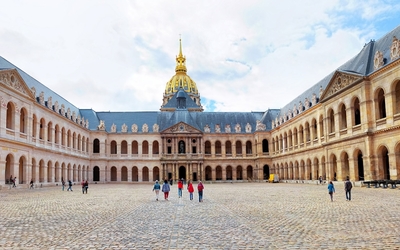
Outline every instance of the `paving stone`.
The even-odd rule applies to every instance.
[[[252,183],[207,184],[204,194],[204,202],[199,204],[197,194],[191,202],[187,193],[178,199],[176,187],[172,186],[169,202],[162,199],[156,201],[151,184],[101,184],[91,185],[88,193],[62,191],[55,187],[40,188],[31,190],[21,188],[0,190],[0,249],[243,249],[399,249],[400,241],[400,217],[397,210],[400,193],[400,189],[372,189],[356,187],[352,193],[353,201],[346,201],[344,192],[340,186],[336,187],[337,191],[334,202],[330,201],[326,185]]]

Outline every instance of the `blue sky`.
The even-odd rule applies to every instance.
[[[371,39],[377,40],[400,24],[400,3],[396,1],[323,1],[311,0],[295,1],[285,0],[281,1],[257,0],[234,2],[225,0],[217,1],[97,1],[93,0],[83,1],[2,1],[0,12],[0,55],[19,67],[79,108],[92,108],[96,111],[159,111],[166,83],[175,73],[175,58],[179,51],[179,39],[180,33],[189,76],[196,82],[206,111],[264,111],[270,108],[281,108],[359,52]]]

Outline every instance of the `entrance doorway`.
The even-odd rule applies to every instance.
[[[186,168],[184,166],[180,166],[179,169],[179,173],[178,175],[179,179],[184,179],[185,181],[186,177]]]

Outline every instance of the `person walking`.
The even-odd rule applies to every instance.
[[[351,201],[351,192],[352,186],[353,188],[351,181],[350,183],[349,177],[347,177],[345,183],[345,189],[346,197],[346,201]]]
[[[193,194],[194,190],[191,180],[188,181],[187,189],[189,193],[190,197],[190,200],[193,200]]]
[[[17,177],[14,177],[13,182],[13,187],[16,187],[16,181]]]
[[[179,179],[177,184],[178,186],[178,197],[181,198],[182,196],[183,182],[182,180],[184,179]]]
[[[85,192],[87,195],[88,187],[88,180],[86,180],[84,186]]]
[[[62,191],[64,191],[65,186],[65,182],[63,178],[62,179],[61,183],[62,181]]]
[[[83,180],[81,182],[82,192],[84,195],[85,189],[85,180]]]
[[[197,186],[199,198],[199,202],[203,202],[203,194],[204,186],[200,180]]]
[[[69,186],[67,190],[68,191],[70,191],[68,190],[73,191],[72,188],[72,182],[73,181],[69,180],[68,181]]]
[[[34,188],[34,184],[33,179],[31,179],[30,184],[30,189],[33,189]]]
[[[164,183],[162,187],[162,191],[164,194],[164,199],[168,201],[168,198],[170,190],[170,186],[167,180],[164,180]]]
[[[153,187],[153,192],[155,192],[156,196],[156,201],[158,201],[159,195],[159,194],[161,187],[158,181],[157,179]]]
[[[328,192],[330,196],[332,203],[333,201],[333,193],[335,193],[335,189],[333,184],[332,181],[330,181],[327,188],[328,188]]]

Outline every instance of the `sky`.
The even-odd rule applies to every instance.
[[[278,1],[262,0],[233,1],[229,0],[210,1],[186,0],[151,1],[103,0],[47,0],[18,0],[14,1],[0,0],[0,55],[81,109],[92,109],[96,111],[156,111],[160,109],[166,84],[175,75],[176,57],[179,52],[179,39],[182,38],[182,49],[186,59],[187,74],[196,82],[204,110],[210,112],[247,112],[281,108],[361,51],[364,45],[372,40],[377,40],[400,24],[400,2],[396,0],[325,0]]]

